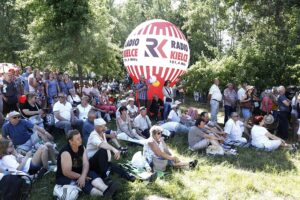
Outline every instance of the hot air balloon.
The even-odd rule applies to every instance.
[[[157,94],[161,98],[163,97],[162,88],[166,80],[170,80],[172,87],[176,82],[178,77],[182,75],[186,72],[189,63],[190,55],[190,49],[186,38],[182,32],[173,24],[167,21],[159,19],[155,19],[144,22],[136,27],[129,35],[124,45],[123,52],[123,60],[125,68],[135,83],[139,81],[140,76],[142,75],[146,78],[148,86],[148,100],[152,99],[153,94]]]

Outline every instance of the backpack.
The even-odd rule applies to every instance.
[[[32,187],[31,179],[29,177],[29,182],[25,182],[27,181],[21,176],[17,175],[4,175],[0,182],[0,196],[2,200],[25,200],[29,199],[29,195]]]

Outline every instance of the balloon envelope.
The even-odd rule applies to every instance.
[[[148,87],[148,99],[152,98],[153,94],[157,94],[162,99],[162,88],[166,80],[171,80],[171,86],[175,84],[177,80],[177,78],[186,72],[189,63],[190,55],[190,51],[188,43],[183,33],[173,24],[167,21],[158,19],[154,19],[142,23],[135,28],[128,37],[124,45],[123,52],[123,60],[125,68],[135,83],[139,81],[141,75],[144,75],[147,81]]]

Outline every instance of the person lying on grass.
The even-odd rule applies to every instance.
[[[3,138],[0,142],[0,156],[2,159],[2,164],[4,168],[9,170],[10,171],[22,171],[31,175],[37,174],[37,178],[39,178],[43,176],[48,170],[48,160],[51,160],[55,165],[56,163],[55,154],[53,150],[54,149],[48,149],[46,145],[41,145],[33,155],[32,151],[28,151],[25,156],[23,156],[16,151],[12,142],[8,140],[4,139]]]
[[[197,164],[197,160],[196,160],[189,162],[185,162],[181,161],[177,156],[172,155],[169,149],[166,145],[162,137],[163,128],[155,125],[151,127],[150,132],[150,136],[144,146],[143,150],[143,154],[145,157],[150,166],[154,168],[155,169],[164,171],[167,165],[172,166],[176,168],[194,168]]]
[[[257,148],[262,149],[269,151],[275,150],[279,148],[280,147],[282,147],[286,149],[292,150],[296,147],[293,147],[293,145],[288,144],[282,139],[272,134],[264,127],[263,127],[265,122],[263,121],[264,117],[262,116],[255,116],[254,119],[254,124],[255,124],[251,130],[251,136],[252,138],[251,145]]]
[[[114,193],[118,190],[119,186],[118,182],[113,182],[109,185],[106,185],[100,177],[94,171],[90,170],[90,167],[88,159],[86,150],[82,144],[82,139],[79,130],[70,130],[67,134],[67,138],[68,144],[63,147],[58,156],[57,161],[56,184],[59,185],[70,185],[75,183],[81,188],[84,193],[89,194],[95,196],[99,196],[112,197]]]

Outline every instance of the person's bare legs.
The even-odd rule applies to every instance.
[[[54,145],[49,142],[48,141],[45,145],[47,146],[48,150],[48,155],[49,159],[53,162],[52,163],[56,164],[57,162],[55,154],[55,150],[53,146]]]
[[[48,149],[45,145],[41,145],[38,149],[33,156],[32,160],[31,161],[34,165],[38,166],[42,165],[44,167],[42,168],[48,169]]]
[[[117,148],[120,148],[121,146],[116,138],[111,138],[111,140],[115,145]]]
[[[95,188],[103,193],[108,187],[103,181],[101,178],[97,178],[95,179],[91,182],[92,184]]]

